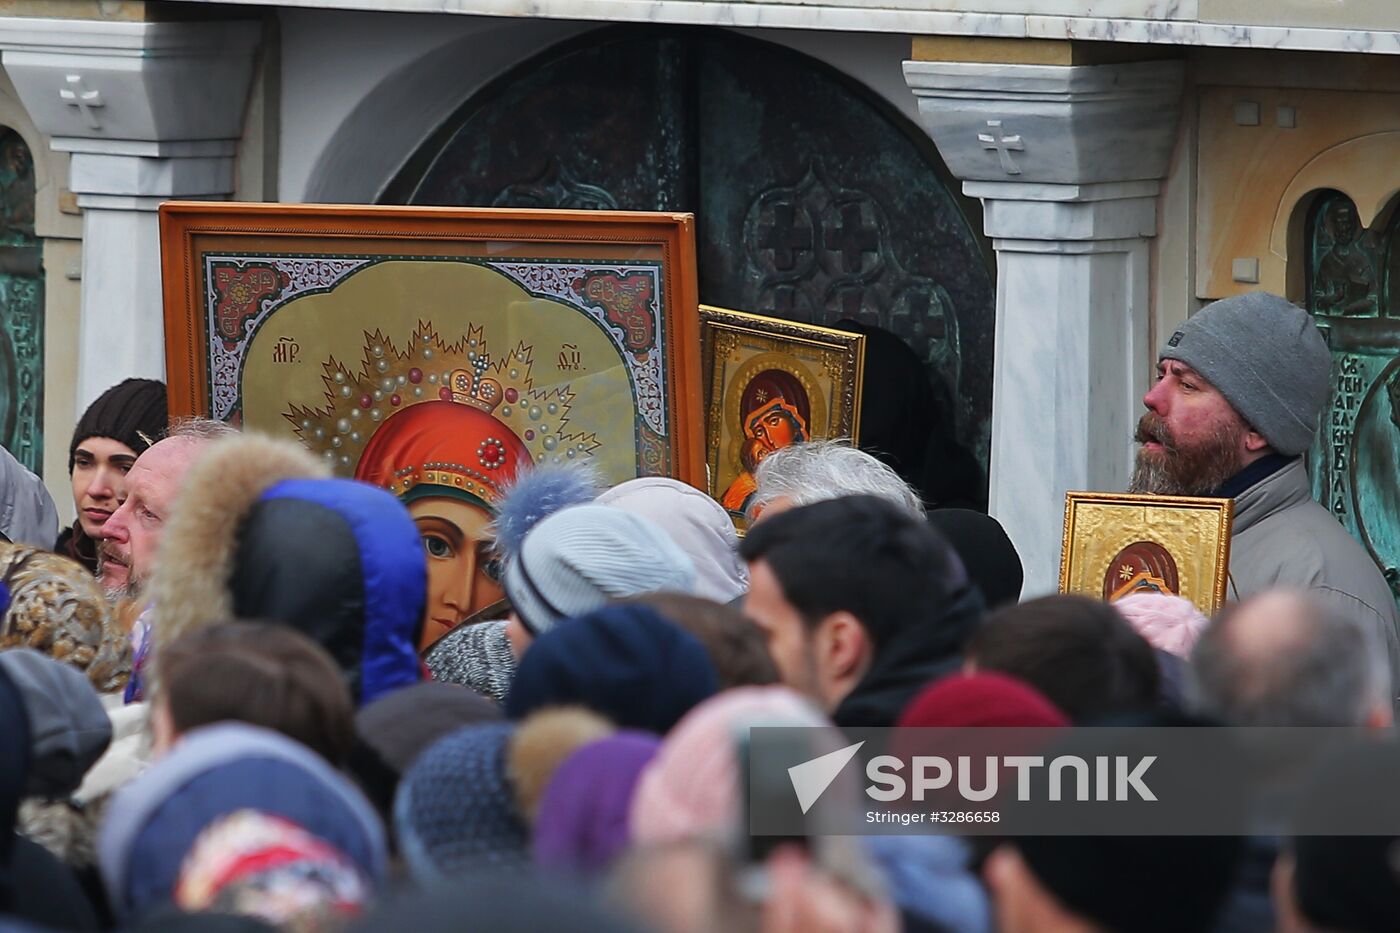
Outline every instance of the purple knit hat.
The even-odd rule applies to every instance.
[[[534,827],[532,850],[536,864],[547,869],[576,874],[594,874],[602,870],[629,845],[629,813],[633,791],[644,767],[653,759],[661,743],[657,737],[643,732],[624,731],[586,745],[574,752],[558,767],[542,795]]]

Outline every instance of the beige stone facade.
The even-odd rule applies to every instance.
[[[237,6],[192,0],[0,0],[0,41],[7,73],[25,71],[27,85],[0,75],[0,124],[17,128],[35,152],[47,286],[46,479],[66,512],[66,436],[81,405],[98,389],[126,375],[158,375],[160,357],[147,339],[117,355],[131,371],[101,371],[92,322],[158,330],[150,213],[162,196],[369,200],[440,121],[474,91],[543,47],[607,23],[706,24],[783,37],[790,46],[832,50],[825,60],[889,97],[892,84],[912,116],[917,93],[928,130],[957,184],[985,205],[986,236],[998,248],[999,320],[1019,287],[1045,305],[1045,318],[1092,363],[1005,423],[1035,423],[1066,447],[1064,470],[1034,495],[1007,487],[1005,509],[1032,502],[1038,518],[1023,527],[1040,539],[1066,488],[1100,488],[1120,482],[1131,452],[1127,433],[1161,339],[1205,301],[1260,287],[1302,299],[1302,219],[1317,191],[1336,189],[1353,198],[1363,225],[1384,223],[1400,190],[1400,20],[1393,0],[867,0],[701,2],[609,0],[258,0]],[[214,53],[222,19],[238,20],[237,52],[225,43],[220,60],[241,85],[219,104],[221,125],[206,124],[182,56]],[[81,238],[94,210],[131,223],[95,228],[145,238],[127,288],[116,253],[105,266]],[[78,73],[104,96],[95,128],[80,121],[80,108],[54,105],[63,82]],[[465,86],[427,77],[430,50],[459,43],[451,62],[490,63]],[[1010,437],[991,470],[1014,478],[1040,455],[1032,443]],[[314,23],[327,39],[286,59],[279,38],[291,22],[304,34]],[[841,58],[843,37],[855,35],[889,61],[853,63]],[[1032,554],[1030,579],[1052,580],[1054,554],[1018,539]],[[115,69],[93,50],[109,46],[125,56]],[[426,21],[437,45],[416,33]]]

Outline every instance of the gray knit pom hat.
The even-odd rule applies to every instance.
[[[1310,315],[1281,297],[1265,292],[1254,292],[1214,302],[1187,320],[1164,345],[1158,359],[1175,359],[1191,367],[1218,389],[1239,415],[1279,453],[1290,457],[1304,452],[1311,444],[1329,392],[1330,351]]]
[[[517,555],[507,563],[502,584],[525,629],[537,636],[554,626],[558,621],[598,609],[611,602],[635,595],[663,591],[693,593],[697,573],[691,560],[661,528],[646,518],[606,506],[588,504],[568,507],[538,522],[524,538]]]

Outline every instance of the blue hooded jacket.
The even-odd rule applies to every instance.
[[[417,649],[426,598],[427,570],[419,531],[404,506],[391,494],[363,483],[340,479],[288,479],[274,485],[263,493],[242,522],[229,588],[236,617],[281,622],[296,628],[326,648],[346,673],[359,705],[423,679]]]
[[[427,566],[420,534],[407,508],[390,493],[363,483],[330,477],[325,464],[294,443],[251,433],[213,442],[189,470],[160,539],[148,593],[151,602],[144,616],[151,671],[158,674],[160,651],[189,632],[238,618],[286,624],[313,639],[334,657],[359,705],[423,679],[416,649],[427,595]]]

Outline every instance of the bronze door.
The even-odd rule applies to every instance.
[[[1338,191],[1322,191],[1311,206],[1305,226],[1307,302],[1329,344],[1333,358],[1331,391],[1310,456],[1310,472],[1314,494],[1362,543],[1381,568],[1394,593],[1400,594],[1400,213],[1391,212],[1371,229],[1362,228],[1354,202]]]
[[[935,501],[983,504],[990,428],[994,290],[989,254],[967,213],[977,208],[952,193],[933,145],[918,129],[864,88],[822,63],[781,47],[718,30],[652,30],[621,28],[596,32],[528,62],[468,101],[413,158],[381,199],[390,203],[694,211],[697,217],[701,302],[830,326],[845,320],[883,329],[899,337],[871,349],[861,446],[876,446]]]
[[[28,148],[17,132],[0,126],[0,224],[0,348],[0,443],[30,470],[42,474],[43,354],[44,300],[41,245],[34,231],[36,195],[33,160]]]

